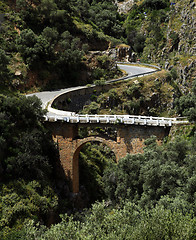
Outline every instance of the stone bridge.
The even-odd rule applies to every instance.
[[[116,163],[121,158],[126,156],[127,153],[134,154],[143,152],[144,142],[146,139],[153,135],[157,137],[157,141],[160,145],[164,137],[168,135],[170,129],[173,124],[183,124],[188,122],[175,118],[167,118],[147,116],[117,115],[79,115],[71,111],[54,109],[53,105],[60,106],[69,98],[76,98],[78,95],[83,96],[87,96],[96,89],[96,91],[102,91],[103,87],[92,86],[90,87],[84,86],[62,89],[63,90],[37,93],[32,95],[38,96],[42,101],[43,108],[49,110],[45,117],[45,124],[51,131],[54,139],[58,146],[61,164],[64,170],[66,176],[70,181],[72,191],[75,193],[79,192],[79,153],[84,144],[95,141],[100,142],[108,146],[114,153],[116,157]],[[98,127],[105,128],[110,127],[115,129],[116,134],[115,138],[107,136],[89,136],[81,139],[78,135],[79,128],[86,128],[91,126],[91,128]],[[158,70],[153,69],[131,66],[128,65],[124,67],[124,71],[128,71],[128,76],[120,79],[121,80],[146,74],[150,74]],[[103,88],[111,88],[111,85],[107,85]],[[136,71],[137,75],[132,75],[133,71]],[[117,81],[116,79],[109,82]]]
[[[153,135],[157,137],[157,142],[160,144],[164,138],[164,137],[168,135],[171,126],[164,127],[130,124],[118,124],[114,125],[110,124],[107,126],[115,128],[116,132],[116,139],[100,136],[91,136],[80,139],[78,135],[78,130],[81,126],[85,128],[93,124],[69,123],[61,121],[55,121],[51,122],[47,121],[46,126],[51,130],[53,137],[54,141],[57,143],[59,151],[60,160],[66,176],[69,180],[71,184],[72,191],[75,193],[79,192],[79,155],[80,151],[84,144],[88,142],[100,142],[108,146],[112,150],[116,157],[116,163],[121,158],[126,156],[127,153],[134,154],[143,152],[144,142],[146,139]],[[105,128],[106,124],[99,123],[95,123],[92,127],[98,127]]]

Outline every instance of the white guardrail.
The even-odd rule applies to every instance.
[[[114,124],[129,124],[136,125],[157,126],[169,127],[173,124],[186,124],[189,122],[184,119],[186,118],[171,118],[157,117],[147,116],[125,115],[84,115],[76,114],[75,112],[65,111],[60,110],[52,108],[52,104],[54,100],[63,94],[67,93],[71,91],[76,91],[87,87],[85,86],[80,86],[75,89],[73,89],[64,93],[62,93],[54,97],[49,103],[47,107],[48,113],[50,113],[45,116],[45,121],[56,122],[56,121],[60,121],[70,123],[89,123]],[[160,68],[156,66],[157,70],[149,72],[147,72],[130,76],[131,75],[127,76],[118,79],[107,81],[107,83],[112,83],[110,82],[118,81],[138,76],[143,75],[151,74],[157,71],[160,71]],[[145,64],[147,65],[152,67],[152,65]],[[90,86],[93,87],[94,85]]]
[[[62,116],[58,115],[50,116],[46,116],[44,120],[52,122],[59,121],[70,123],[90,123],[115,124],[128,124],[137,125],[156,126],[160,126],[169,127],[173,125],[171,124],[184,124],[189,122],[181,119],[179,118],[174,118],[154,117],[141,116],[129,115],[78,115],[73,113],[73,115],[70,114]]]

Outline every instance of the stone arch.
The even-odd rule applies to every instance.
[[[73,155],[73,163],[72,161],[73,171],[72,186],[74,194],[79,192],[79,154],[82,148],[86,143],[91,142],[99,142],[104,144],[110,148],[114,153],[116,157],[116,160],[117,162],[119,158],[118,153],[116,150],[117,148],[118,150],[117,145],[118,145],[115,141],[98,137],[92,136],[94,137],[89,137],[82,139],[78,139],[77,141],[77,145]]]

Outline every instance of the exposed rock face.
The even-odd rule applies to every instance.
[[[133,52],[132,51],[131,47],[127,45],[120,45],[116,47],[116,57],[117,61],[122,61],[129,62],[127,61],[134,62],[136,61],[136,54]]]
[[[180,0],[170,12],[170,20],[168,25],[167,36],[167,43],[165,48],[163,48],[162,52],[162,56],[166,55],[172,51],[176,51],[180,54],[195,55],[196,53],[196,7],[194,2],[190,1],[187,1],[190,3],[183,3],[183,8]]]
[[[176,81],[179,87],[183,93],[186,93],[187,91],[191,86],[192,78],[193,80],[196,76],[196,60],[189,59],[184,66],[182,63],[178,62],[177,63],[174,67],[174,65],[170,65],[167,61],[164,68],[170,71],[174,68],[176,69],[178,77],[177,77]]]
[[[132,51],[131,47],[128,45],[123,44],[116,46],[116,48],[112,48],[105,51],[91,51],[91,58],[94,58],[96,56],[107,55],[112,59],[115,61],[134,62],[136,61],[136,53]]]
[[[190,1],[188,5],[187,3],[185,8],[181,10],[181,14],[180,19],[183,23],[179,31],[179,37],[178,52],[182,52],[187,53],[191,55],[195,55],[196,53],[196,18],[195,20],[196,14],[196,9],[195,2]]]
[[[170,10],[170,20],[168,24],[167,35],[167,41],[166,46],[162,49],[161,58],[165,60],[165,69],[169,70],[176,69],[178,75],[177,82],[182,91],[182,92],[186,92],[188,88],[190,88],[192,80],[196,75],[196,43],[196,4],[194,0],[179,0]],[[173,56],[168,58],[171,53]]]
[[[117,59],[121,60],[120,61],[124,60],[128,60],[130,53],[130,48],[127,46],[118,46],[117,49]]]
[[[127,0],[123,1],[123,0],[121,1],[115,0],[115,2],[118,7],[118,12],[121,14],[125,14],[129,12],[132,7],[134,3],[134,0]]]

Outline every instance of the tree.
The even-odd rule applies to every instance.
[[[122,200],[129,199],[135,201],[139,199],[140,199],[142,192],[142,183],[139,178],[140,178],[140,172],[141,166],[144,160],[142,155],[127,155],[126,157],[119,160],[118,165],[118,166],[114,165],[110,165],[110,167],[105,170],[104,176],[105,190],[106,194],[112,201],[117,202],[124,201]]]
[[[32,221],[28,222],[25,227],[24,232],[25,239],[85,239],[83,240],[92,239],[99,239],[104,240],[115,239],[119,240],[124,239],[126,240],[131,239],[135,240],[150,239],[158,239],[162,240],[167,239],[177,239],[175,240],[191,239],[195,239],[195,229],[196,219],[195,217],[177,210],[172,211],[164,208],[163,206],[157,206],[153,209],[149,210],[143,210],[136,205],[128,201],[124,202],[122,207],[108,207],[108,203],[103,201],[104,202],[93,204],[91,211],[83,217],[82,221],[74,220],[73,216],[69,217],[66,215],[62,216],[62,220],[59,224],[53,225],[49,228],[38,225],[38,226]]]
[[[0,86],[3,85],[5,85],[9,83],[9,76],[10,78],[9,73],[8,66],[9,62],[9,58],[6,54],[4,50],[0,49]]]
[[[48,217],[50,213],[57,209],[58,204],[57,197],[51,186],[54,178],[54,167],[57,161],[57,156],[56,148],[49,133],[42,125],[43,116],[46,112],[41,109],[41,101],[36,97],[26,97],[22,96],[14,97],[7,97],[3,95],[0,95],[0,130],[1,134],[0,139],[0,177],[1,181],[0,186],[0,239],[16,239],[20,235],[22,226],[27,219],[38,219],[43,222],[47,222]]]
[[[3,173],[2,176],[4,178],[15,178],[22,177],[27,179],[36,178],[42,178],[47,176],[47,174],[50,174],[52,165],[52,158],[49,154],[53,153],[55,157],[55,148],[47,132],[42,126],[40,122],[45,112],[41,108],[41,101],[35,97],[28,97],[30,98],[22,97],[6,97],[2,95],[0,98],[0,129],[2,136],[0,139],[0,144],[2,147],[2,158],[1,160]]]
[[[177,98],[175,102],[176,106],[176,109],[178,113],[182,116],[187,116],[190,121],[196,121],[196,78],[193,83],[192,93],[190,93],[186,95],[182,96],[178,99]]]
[[[19,14],[20,12],[20,16],[28,26],[34,29],[36,25],[38,31],[39,26],[40,27],[38,23],[39,21],[39,12],[38,8],[39,4],[39,1],[35,0],[28,1],[24,0],[16,0],[16,9]]]
[[[102,178],[104,170],[106,169],[111,162],[115,162],[115,157],[112,151],[105,145],[95,142],[91,142],[93,143],[87,143],[82,149],[79,156],[80,182],[80,186],[84,186],[88,193],[89,201],[90,203],[95,202],[95,201],[104,199],[103,180]]]
[[[113,1],[92,1],[92,3],[89,9],[90,20],[96,24],[104,33],[112,36],[120,38],[122,35],[124,30],[121,23],[120,22],[120,18],[117,12],[117,8],[113,3]]]
[[[169,0],[146,0],[143,2],[143,6],[147,8],[156,9],[163,9],[169,6],[170,2]]]
[[[187,159],[187,152],[189,151],[190,147],[187,141],[179,139],[173,142],[161,147],[156,144],[156,138],[152,137],[145,141],[146,147],[143,154],[131,155],[127,155],[126,157],[119,160],[118,166],[111,165],[104,173],[105,191],[109,199],[114,202],[121,202],[126,199],[128,199],[143,207],[154,207],[163,196],[177,197],[181,194],[182,198],[186,201],[188,195],[192,200],[195,189],[191,192],[186,188],[188,181],[190,187],[194,180],[193,172],[195,172],[191,163],[194,158],[194,152],[192,157]],[[191,168],[192,170],[188,178],[187,171]],[[188,191],[191,193],[186,196],[186,199],[184,192]]]
[[[27,64],[31,65],[39,60],[39,53],[42,51],[41,46],[38,46],[38,36],[30,29],[26,29],[22,31],[19,37],[17,38],[16,42],[18,50],[21,54]],[[36,49],[35,47],[36,45]]]
[[[90,5],[88,1],[89,0],[77,0],[76,7],[77,5],[77,10],[79,14],[83,20],[87,20],[88,19],[90,15],[89,14]]]

